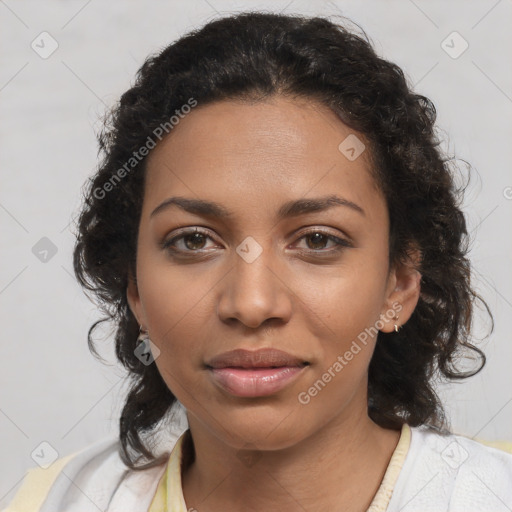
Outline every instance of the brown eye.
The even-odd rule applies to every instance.
[[[181,237],[183,240],[185,245],[188,249],[193,250],[202,249],[204,245],[206,236],[201,233],[194,233]]]
[[[205,252],[207,239],[213,240],[207,233],[197,229],[193,231],[184,231],[179,235],[161,243],[162,248],[174,253],[178,254],[180,253],[184,255]]]
[[[348,247],[353,247],[353,244],[349,241],[321,231],[315,230],[317,231],[312,231],[303,235],[299,240],[306,240],[306,249],[299,248],[301,251],[313,253],[317,252],[318,253],[330,254],[338,252]],[[334,243],[334,247],[329,249],[325,247],[330,241]]]
[[[307,241],[308,239],[312,243],[308,244],[308,248],[315,250],[318,250],[324,248],[325,244],[329,241],[329,237],[323,233],[315,232],[315,233],[307,235],[304,237]]]

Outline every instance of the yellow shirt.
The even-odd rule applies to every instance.
[[[160,481],[148,512],[189,512],[195,509],[188,510],[183,495],[181,476],[181,471],[183,451],[182,447],[185,437],[189,431],[185,431],[177,441],[170,455],[166,470]],[[380,486],[367,512],[385,512],[387,508],[397,479],[404,462],[410,446],[411,435],[410,426],[405,423],[402,427],[400,438],[391,458]]]

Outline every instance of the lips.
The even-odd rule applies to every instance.
[[[287,386],[304,372],[310,363],[288,353],[274,349],[263,349],[252,351],[239,349],[221,354],[208,361],[206,365],[214,383],[232,395],[239,397],[261,397],[275,394]]]
[[[284,367],[292,367],[303,366],[310,363],[294,356],[283,351],[268,348],[252,351],[239,349],[223,353],[215,357],[208,362],[207,366],[211,368],[261,368]]]

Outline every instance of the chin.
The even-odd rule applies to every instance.
[[[249,444],[261,450],[276,450],[285,449],[297,443],[309,436],[308,426],[304,419],[304,410],[283,407],[277,405],[267,406],[255,406],[250,409],[246,407],[236,411],[232,410],[213,415],[217,418],[222,418],[221,429],[216,423],[210,427],[223,442],[236,449],[244,449]]]

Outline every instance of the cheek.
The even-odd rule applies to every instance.
[[[196,370],[202,368],[204,348],[211,339],[212,332],[211,325],[213,314],[216,310],[214,302],[215,286],[219,278],[207,264],[199,266],[178,266],[156,252],[142,252],[138,256],[138,287],[152,341],[161,351],[155,362],[162,377],[170,389],[184,405],[189,403],[191,396],[199,396],[195,392],[201,381],[201,372]]]
[[[138,288],[152,342],[159,348],[161,354],[155,361],[163,377],[169,385],[168,378],[181,373],[181,368],[190,357],[190,341],[201,332],[197,313],[203,306],[205,300],[204,293],[205,288],[198,289],[196,278],[191,279],[190,274],[167,262],[162,263],[160,255],[145,254],[141,253],[138,259]]]
[[[309,377],[300,388],[298,396],[299,403],[305,405],[310,415],[327,421],[351,403],[356,395],[360,397],[360,403],[364,402],[367,370],[374,350],[378,327],[376,323],[379,318],[385,281],[384,272],[377,266],[370,269],[364,265],[364,259],[360,258],[359,263],[338,271],[343,275],[325,281],[314,300],[309,302],[305,315],[308,323],[307,330],[313,332],[318,341],[316,353],[319,357]]]
[[[204,308],[204,304],[207,303],[215,284],[214,277],[209,264],[195,265],[187,265],[174,263],[164,251],[144,249],[138,255],[138,287],[145,314],[155,340],[163,342],[172,342],[174,332],[182,329],[185,324],[192,330],[197,317],[197,312]]]
[[[304,316],[312,321],[318,320],[318,327],[322,326],[323,320],[323,332],[320,339],[335,339],[340,342],[346,342],[355,337],[364,329],[378,320],[385,297],[385,292],[387,281],[387,264],[386,260],[379,261],[371,252],[360,249],[352,249],[346,256],[343,263],[326,271],[322,269],[313,269],[303,275],[300,281],[302,300],[306,306]],[[307,313],[308,309],[316,314]]]
[[[202,357],[207,341],[205,337],[211,331],[205,327],[205,313],[204,309],[208,298],[204,296],[204,289],[190,283],[182,288],[179,277],[172,275],[149,281],[143,289],[148,322],[151,329],[151,340],[160,350],[159,357],[155,361],[160,374],[170,390],[186,408],[194,407],[194,403],[198,401],[202,403],[210,399],[209,390],[204,388],[203,382]]]

